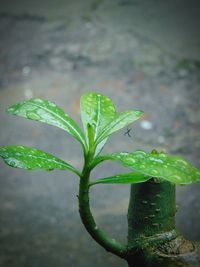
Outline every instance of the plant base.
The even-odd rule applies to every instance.
[[[146,244],[146,246],[135,248],[132,250],[127,258],[127,260],[129,267],[143,267],[141,266],[148,267],[176,267],[180,266],[185,267],[200,267],[200,249],[199,245],[185,239],[181,236],[179,236],[174,239],[168,242],[160,242],[152,244]]]
[[[179,266],[188,267],[200,267],[200,246],[190,241],[186,240],[177,232],[175,224],[176,205],[175,196],[175,185],[168,182],[160,181],[153,178],[145,183],[135,184],[131,186],[131,194],[128,213],[128,251],[126,259],[130,267],[175,267]]]

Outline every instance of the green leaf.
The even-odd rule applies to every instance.
[[[119,154],[105,154],[107,155],[103,155],[95,157],[92,161],[90,165],[90,169],[92,170],[93,169],[99,164],[104,161],[109,160],[119,160],[117,155]]]
[[[12,167],[25,169],[32,170],[40,169],[49,170],[59,169],[60,170],[67,170],[67,169],[79,175],[80,173],[74,167],[60,159],[55,157],[54,156],[50,154],[37,149],[24,146],[21,146],[16,145],[12,146],[0,147],[0,156],[4,159],[5,163],[11,166]]]
[[[106,138],[102,141],[96,146],[95,155],[94,154],[95,157],[98,156],[98,153],[99,155],[102,150],[104,146],[107,141],[108,138]]]
[[[94,136],[94,140],[92,141],[96,140],[99,134],[106,125],[115,118],[116,112],[115,107],[111,99],[101,94],[93,92],[89,92],[84,94],[83,94],[80,101],[81,115],[82,120],[85,132],[88,139],[88,123],[93,128]],[[89,144],[89,139],[88,142]]]
[[[137,120],[142,116],[143,112],[144,111],[136,110],[130,110],[124,112],[118,113],[112,121],[106,125],[100,133],[96,141],[96,144],[100,143],[100,142],[113,133],[127,126],[133,122]]]
[[[197,168],[193,167],[190,163],[181,157],[175,156],[169,156],[164,153],[147,153],[143,151],[136,151],[132,153],[123,153],[107,155],[97,158],[93,164],[96,165],[100,162],[104,160],[119,160],[123,165],[143,174],[153,177],[162,178],[173,183],[178,184],[188,184],[200,181],[200,172]]]
[[[80,107],[81,105],[81,115],[84,128],[87,137],[87,141],[90,146],[94,144],[94,146],[97,150],[95,154],[96,156],[101,151],[108,137],[113,133],[128,125],[138,119],[139,119],[143,112],[138,110],[133,110],[117,113],[114,105],[110,98],[107,97],[98,93],[90,92],[81,96]],[[91,129],[88,125],[92,126],[92,131]],[[90,128],[90,133],[88,132]]]
[[[150,179],[151,177],[144,175],[140,173],[132,172],[133,173],[129,173],[121,174],[105,178],[98,179],[94,181],[90,182],[90,186],[97,184],[126,184],[141,183],[146,181]]]
[[[16,104],[8,108],[7,111],[10,114],[24,117],[29,119],[46,123],[51,125],[56,126],[66,131],[74,137],[86,148],[86,144],[84,135],[82,131],[76,123],[60,108],[53,103],[47,100],[43,100],[38,98],[32,98],[34,99],[27,100]]]

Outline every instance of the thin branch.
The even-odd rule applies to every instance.
[[[127,246],[116,241],[115,239],[111,238],[106,234],[97,226],[90,209],[89,194],[89,180],[90,170],[88,170],[86,166],[83,171],[83,175],[80,180],[79,197],[79,210],[82,221],[86,229],[96,242],[100,244],[105,250],[114,254],[122,258],[125,258],[127,250]]]

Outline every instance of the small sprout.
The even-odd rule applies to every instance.
[[[121,112],[117,112],[114,104],[110,98],[101,94],[93,92],[89,92],[82,95],[80,102],[81,117],[84,131],[68,114],[55,104],[47,100],[36,98],[32,98],[13,105],[7,109],[8,114],[19,116],[35,121],[46,123],[59,128],[67,132],[81,144],[84,158],[84,164],[81,171],[70,164],[48,153],[34,148],[18,145],[0,147],[0,157],[11,167],[29,170],[41,170],[51,171],[55,169],[70,171],[79,176],[80,180],[79,195],[77,195],[79,203],[79,210],[82,221],[90,235],[101,245],[107,250],[122,258],[126,258],[128,254],[128,246],[120,243],[106,235],[96,224],[90,209],[89,192],[90,187],[99,184],[145,184],[149,180],[150,185],[161,186],[163,181],[173,184],[188,184],[200,181],[200,171],[183,158],[176,156],[170,156],[163,152],[159,152],[154,149],[151,153],[139,150],[131,153],[125,152],[102,155],[99,155],[108,139],[112,134],[125,127],[128,128],[124,134],[130,137],[131,128],[127,127],[142,117],[143,111],[135,109]],[[111,160],[120,162],[124,166],[132,170],[131,172],[119,174],[104,178],[94,180],[90,180],[90,173],[96,166],[106,160]],[[154,223],[145,228],[161,226],[156,221],[156,217],[161,215],[161,210],[158,204],[164,199],[159,192],[151,199],[145,196],[146,199],[139,199],[139,203],[144,205],[143,208],[148,210],[147,215],[143,217],[148,224],[149,218],[153,219]],[[153,127],[152,123],[148,121],[142,121],[141,127],[150,131]],[[155,214],[149,214],[148,208],[153,211],[156,206]]]

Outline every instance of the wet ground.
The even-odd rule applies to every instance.
[[[200,41],[199,28],[200,22],[198,1],[171,0],[166,2],[153,0],[147,1],[128,0],[108,1],[97,0],[85,1],[37,1],[17,0],[14,5],[12,0],[1,1],[0,12],[0,120],[1,124],[0,145],[21,144],[37,147],[54,154],[81,168],[82,162],[80,147],[72,138],[63,131],[53,127],[6,115],[4,111],[7,106],[27,98],[36,97],[46,98],[55,102],[79,122],[79,98],[82,92],[94,90],[110,96],[121,111],[132,108],[144,109],[145,113],[143,120],[132,126],[131,137],[124,136],[124,131],[115,134],[108,143],[104,151],[129,151],[141,148],[149,151],[153,148],[184,156],[196,166],[200,168],[200,108]],[[30,172],[9,168],[0,161],[0,267],[103,267],[121,267],[126,266],[125,262],[105,252],[88,235],[80,222],[77,205],[78,179],[71,174],[57,171],[51,172]],[[129,186],[100,185],[92,189],[91,195],[94,214],[98,224],[114,237],[122,241],[126,239],[126,216],[129,193]],[[199,222],[200,218],[200,185],[177,187],[177,201],[180,206],[177,216],[177,224],[185,236],[193,240],[200,240]],[[106,163],[94,172],[94,177],[102,177],[125,170],[116,164]]]

